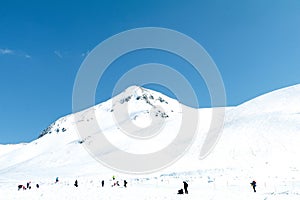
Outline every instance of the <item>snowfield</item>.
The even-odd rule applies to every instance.
[[[98,162],[86,151],[85,146],[92,143],[97,133],[82,137],[77,134],[76,124],[83,123],[87,126],[96,119],[99,123],[104,135],[113,143],[125,151],[132,152],[149,153],[168,145],[176,135],[181,122],[182,106],[179,102],[157,92],[135,86],[131,87],[112,99],[83,111],[60,118],[43,131],[40,138],[29,143],[12,145],[0,145],[0,199],[110,199],[114,200],[125,199],[189,199],[224,200],[300,200],[300,194],[300,100],[300,85],[296,85],[263,95],[238,106],[225,108],[226,112],[223,131],[220,139],[211,154],[203,160],[199,159],[200,150],[211,121],[211,115],[213,108],[197,109],[200,117],[197,137],[188,151],[174,164],[154,173],[141,175],[127,174],[116,172],[104,166]],[[132,123],[143,128],[147,127],[152,123],[160,124],[161,120],[165,123],[159,135],[151,137],[149,141],[138,144],[123,136],[119,126],[128,127]],[[177,191],[183,187],[183,181],[187,181],[189,185],[189,194],[178,195]],[[151,129],[136,130],[135,134],[150,134],[156,131],[154,125]],[[18,190],[17,186],[21,184],[25,185],[31,180],[31,190]],[[257,183],[257,191],[255,194],[249,184],[255,179]],[[120,186],[111,187],[115,181],[119,181]],[[106,147],[102,147],[101,151],[110,153]],[[128,183],[127,188],[122,185],[125,179]],[[77,178],[79,187],[75,187],[74,183]],[[101,180],[105,180],[105,186],[101,187]],[[122,124],[116,124],[116,112],[118,120]],[[59,177],[59,182],[55,183],[55,177]],[[35,184],[39,184],[40,188],[36,189]],[[112,181],[112,176],[116,176],[116,180]]]

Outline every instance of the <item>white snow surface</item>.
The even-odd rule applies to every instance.
[[[211,122],[211,115],[213,108],[198,109],[200,118],[197,136],[191,147],[178,161],[162,170],[151,174],[138,175],[126,174],[114,171],[97,162],[85,149],[84,144],[93,140],[93,135],[82,138],[77,132],[75,123],[89,123],[93,120],[97,120],[106,137],[114,144],[129,152],[149,153],[168,145],[176,135],[181,122],[182,106],[179,102],[155,91],[135,86],[129,88],[112,99],[83,111],[60,118],[48,127],[47,134],[32,142],[12,145],[0,145],[0,199],[126,199],[193,199],[216,200],[288,200],[300,199],[300,137],[300,84],[268,93],[235,107],[226,108],[224,127],[221,137],[211,154],[203,160],[199,159],[200,149]],[[165,124],[159,135],[139,144],[122,133],[119,126],[126,127],[131,123],[141,127],[146,127],[153,123],[159,123],[161,119]],[[189,185],[189,194],[178,195],[177,191],[183,187],[182,181],[187,181]],[[30,181],[32,190],[18,190],[17,185],[25,185]],[[258,192],[254,193],[250,185],[251,180],[256,180]],[[110,178],[114,175],[121,185],[112,187],[114,181]],[[123,188],[123,182],[126,178],[129,187]],[[115,113],[121,123],[116,124]],[[101,180],[105,180],[105,186],[101,188]],[[54,183],[56,176],[60,179],[58,183]],[[77,178],[79,187],[73,185]],[[144,134],[137,131],[135,135]],[[37,190],[36,184],[41,185]]]

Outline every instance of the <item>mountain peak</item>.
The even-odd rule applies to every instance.
[[[144,88],[139,86],[134,85],[129,87],[119,94],[113,97],[107,101],[86,109],[78,113],[75,113],[65,117],[61,118],[49,126],[40,133],[39,138],[45,135],[55,133],[60,133],[64,134],[69,132],[66,123],[70,123],[70,116],[75,115],[80,116],[81,121],[90,121],[95,119],[90,116],[92,109],[104,122],[108,113],[118,113],[118,116],[120,116],[120,112],[125,115],[122,118],[123,121],[128,121],[133,120],[137,122],[150,121],[149,115],[160,118],[165,119],[170,117],[177,113],[181,110],[179,102],[175,100],[170,98],[163,94],[152,90]],[[114,125],[109,123],[108,123],[108,127]],[[126,111],[127,114],[122,113]]]
[[[164,104],[169,104],[169,102],[172,102],[172,104],[176,104],[179,102],[159,92],[153,91],[154,90],[144,88],[140,86],[138,86],[134,85],[129,87],[122,92],[111,99],[112,103],[113,101],[113,106],[118,102],[122,104],[128,102],[132,100],[139,101],[143,100],[148,104],[153,105],[151,106],[163,103]]]
[[[150,93],[151,92],[146,89],[140,86],[134,85],[132,86],[130,86],[121,93],[124,96],[135,96],[133,97],[142,96],[144,94]]]

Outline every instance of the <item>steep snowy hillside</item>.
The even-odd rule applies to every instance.
[[[299,164],[298,160],[293,158],[299,153],[298,145],[300,141],[300,113],[300,106],[299,102],[300,98],[300,85],[296,85],[266,94],[247,102],[235,108],[227,113],[224,134],[237,139],[235,139],[231,142],[232,146],[226,149],[232,148],[232,156],[236,158],[239,157],[244,160],[248,157],[252,164],[263,162],[265,162],[266,166],[273,163],[279,166],[288,165],[292,163]]]
[[[42,132],[40,138],[28,144],[8,145],[0,145],[0,197],[7,199],[21,198],[30,199],[83,199],[119,199],[125,196],[126,199],[167,199],[184,198],[175,194],[182,185],[182,180],[188,180],[190,190],[189,199],[267,199],[300,199],[300,162],[297,158],[300,154],[300,103],[300,84],[263,95],[236,107],[226,108],[226,116],[222,135],[215,148],[209,156],[203,160],[199,160],[199,153],[210,124],[213,108],[198,109],[199,117],[198,133],[193,144],[186,154],[173,165],[153,174],[139,176],[122,174],[105,167],[90,156],[85,147],[94,141],[99,131],[95,125],[96,121],[103,134],[114,144],[126,151],[131,152],[149,153],[168,145],[176,135],[180,126],[182,118],[182,108],[194,110],[181,105],[176,101],[157,92],[135,86],[129,88],[112,99],[83,111],[60,118]],[[111,183],[110,177],[116,174],[121,182],[125,177],[131,185],[127,190],[108,187],[101,190],[99,180],[104,179]],[[39,190],[35,189],[30,191],[17,191],[16,186],[29,180],[42,185]],[[146,139],[138,144],[124,136],[124,130],[128,129],[133,130],[131,136],[137,138],[141,137]],[[254,195],[248,183],[254,179],[258,182],[258,192]],[[85,185],[74,190],[72,183],[75,178]],[[87,129],[86,133],[78,134],[77,124],[83,124]],[[63,180],[58,187],[52,182],[57,175]],[[110,152],[104,147],[98,147],[104,152]],[[159,130],[160,135],[151,135]]]
[[[63,117],[53,123],[43,131],[37,140],[27,144],[23,144],[23,148],[18,148],[14,145],[7,146],[7,148],[2,147],[8,152],[0,157],[1,166],[0,167],[0,172],[10,176],[19,178],[14,172],[19,171],[30,176],[39,176],[42,174],[53,176],[59,171],[66,171],[67,175],[75,175],[88,174],[96,172],[106,172],[105,168],[93,159],[84,148],[84,145],[93,141],[93,122],[97,121],[104,133],[110,140],[128,151],[134,151],[137,149],[141,151],[150,151],[154,147],[144,143],[135,146],[124,142],[120,128],[126,128],[128,124],[133,123],[139,127],[146,127],[154,123],[151,129],[145,129],[137,130],[135,136],[151,136],[151,132],[160,127],[160,124],[166,121],[164,129],[165,134],[156,139],[156,145],[166,145],[165,143],[176,134],[175,130],[179,127],[181,114],[181,108],[178,102],[159,93],[139,87],[133,86],[112,99],[88,109],[74,114]],[[79,171],[76,169],[63,169],[73,165],[87,165],[88,169],[93,167],[94,171]],[[87,135],[79,135],[76,125],[84,123],[91,131],[86,131]],[[116,116],[121,124],[116,124]],[[106,151],[105,146],[100,150]],[[99,171],[99,166],[104,169]],[[144,148],[146,144],[150,148]],[[163,139],[168,137],[168,140]]]

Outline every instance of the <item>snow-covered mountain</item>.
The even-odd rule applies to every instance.
[[[81,198],[99,199],[99,195],[104,194],[101,199],[119,199],[125,195],[129,199],[172,199],[179,198],[176,192],[180,189],[182,180],[188,180],[190,185],[189,199],[300,199],[300,162],[297,158],[300,154],[300,92],[300,84],[266,94],[235,107],[229,107],[225,109],[226,113],[223,132],[220,139],[211,154],[203,160],[199,160],[199,153],[210,124],[212,111],[219,108],[208,108],[195,110],[199,113],[199,122],[198,133],[192,146],[176,163],[158,172],[147,175],[129,175],[115,172],[96,161],[85,149],[85,145],[92,143],[97,133],[93,133],[95,121],[100,126],[103,133],[111,142],[121,147],[124,151],[146,153],[154,151],[168,144],[176,135],[182,119],[182,108],[193,110],[162,94],[151,90],[133,86],[110,100],[77,113],[60,118],[43,131],[38,139],[27,144],[7,145],[0,145],[0,198],[9,199],[17,199],[21,197],[31,199],[68,199]],[[109,180],[112,175],[130,180],[130,186],[129,190],[108,188],[99,194],[99,179]],[[122,130],[132,126],[132,124],[140,128],[133,131],[134,137],[145,137],[154,141],[147,143],[147,140],[137,144],[122,136]],[[16,191],[16,185],[29,180],[40,183],[42,188],[29,191]],[[84,183],[85,190],[72,188],[72,182],[75,178]],[[253,195],[249,184],[254,178],[258,183],[258,192]],[[90,130],[85,134],[79,134],[76,125],[82,124]],[[53,180],[58,176],[64,181],[60,182],[60,190]],[[159,137],[150,134],[161,128]],[[109,151],[103,147],[103,152]]]

